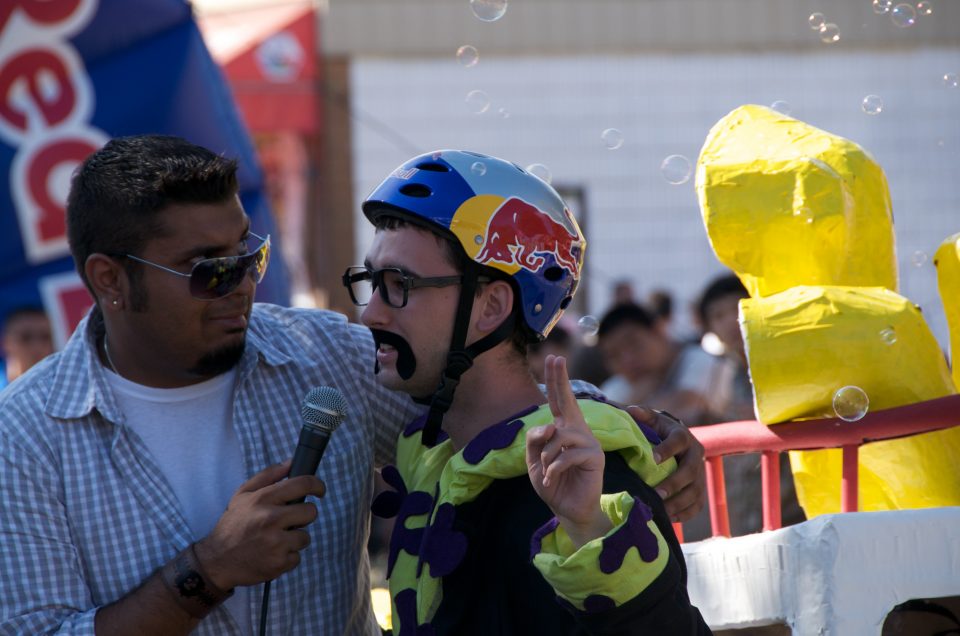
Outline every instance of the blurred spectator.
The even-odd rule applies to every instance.
[[[642,404],[668,411],[689,425],[706,423],[710,411],[711,387],[716,385],[723,365],[720,360],[706,353],[697,345],[685,345],[672,340],[667,333],[665,326],[641,306],[630,303],[616,306],[607,313],[601,321],[599,331],[599,344],[607,367],[614,375],[600,387],[609,399],[626,404]]]
[[[673,296],[667,289],[655,289],[649,293],[647,304],[655,320],[663,323],[669,329],[673,314]]]
[[[711,414],[712,422],[725,422],[754,418],[753,394],[739,321],[739,301],[750,296],[741,282],[734,274],[724,274],[711,281],[701,295],[696,307],[699,321],[706,332],[714,335],[722,347],[723,371],[715,376],[717,382],[712,389]],[[760,460],[759,454],[730,455],[724,458],[724,473],[731,534],[737,536],[758,532],[762,529],[762,512]],[[785,452],[780,458],[781,504],[782,525],[786,526],[804,521],[805,517],[798,502],[788,456]],[[709,511],[705,508],[698,516],[683,525],[685,541],[697,541],[710,536]]]
[[[543,384],[544,361],[547,355],[562,356],[569,359],[573,351],[573,340],[569,332],[557,323],[543,342],[527,344],[527,357],[531,371],[538,383]]]
[[[629,303],[636,303],[635,299],[632,281],[624,279],[615,282],[612,292],[612,306]]]
[[[54,351],[50,321],[43,309],[35,306],[25,306],[11,311],[7,316],[0,333],[0,351],[4,359],[6,368],[5,379],[0,386],[5,386],[27,371],[32,366]]]

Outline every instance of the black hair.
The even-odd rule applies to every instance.
[[[662,289],[653,290],[649,295],[649,308],[655,317],[667,320],[671,318],[673,311],[673,297],[669,291]]]
[[[652,329],[654,326],[654,318],[648,311],[638,304],[632,303],[624,303],[615,306],[606,313],[601,320],[598,331],[598,336],[601,340],[612,331],[618,327],[625,324],[635,324],[647,329]]]
[[[732,274],[723,274],[712,280],[705,289],[697,303],[697,310],[701,323],[705,327],[707,320],[707,312],[711,304],[721,298],[730,295],[735,295],[739,298],[745,298],[750,296],[744,285],[736,275]]]
[[[390,208],[386,208],[371,216],[376,230],[394,230],[405,227],[414,227],[434,234],[443,251],[445,260],[454,267],[459,274],[463,274],[468,267],[476,269],[479,275],[494,280],[502,280],[510,284],[514,292],[514,302],[513,311],[515,322],[514,328],[508,340],[514,350],[522,357],[526,357],[528,344],[538,340],[525,323],[521,306],[519,289],[512,277],[497,269],[479,264],[469,258],[460,243],[448,232],[437,226]],[[479,285],[476,294],[480,294]]]
[[[572,338],[569,332],[565,329],[555,324],[553,329],[549,332],[543,341],[530,343],[528,348],[531,352],[535,352],[540,349],[543,345],[549,344],[553,344],[559,347],[566,348],[571,344]]]
[[[90,291],[95,293],[85,275],[85,262],[94,253],[113,255],[141,252],[149,238],[162,234],[163,226],[159,213],[171,205],[226,202],[238,193],[237,163],[178,137],[159,135],[141,135],[113,139],[88,157],[73,175],[66,210],[68,240],[78,273]],[[125,268],[136,291],[141,270],[135,261],[125,259]]]

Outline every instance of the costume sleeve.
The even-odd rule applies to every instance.
[[[605,535],[574,550],[573,544],[554,518],[535,533],[530,545],[534,565],[584,632],[596,635],[661,634],[710,634],[709,630],[696,607],[691,605],[686,589],[686,576],[682,553],[659,498],[627,465],[617,453],[607,453],[604,490],[609,493],[602,496],[601,507],[615,527]]]
[[[42,457],[14,443],[7,435],[0,438],[0,578],[0,634],[93,634],[95,613],[78,553],[72,543],[66,511],[58,494],[60,477],[52,467],[56,465],[53,457]],[[28,417],[24,412],[17,413],[8,401],[1,410],[4,417]]]
[[[604,536],[593,540],[576,549],[564,530],[554,518],[533,536],[533,546],[536,551],[533,563],[560,597],[581,611],[595,611],[619,606],[643,592],[664,570],[669,557],[669,548],[653,520],[652,512],[648,505],[624,492],[613,495],[602,495],[601,508],[615,527]]]

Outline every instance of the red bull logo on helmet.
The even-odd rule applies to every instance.
[[[473,259],[480,264],[498,264],[523,268],[535,273],[541,270],[547,262],[547,257],[551,254],[557,265],[567,270],[574,278],[578,280],[583,250],[583,239],[579,232],[568,228],[577,228],[571,219],[565,224],[552,218],[547,214],[524,200],[514,197],[502,202],[489,218],[485,234],[480,242],[480,250]],[[569,212],[565,208],[564,213],[569,216]]]

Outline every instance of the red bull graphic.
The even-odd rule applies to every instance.
[[[547,261],[547,255],[552,255],[557,264],[570,272],[574,278],[578,280],[583,244],[582,237],[534,206],[516,197],[505,200],[490,217],[480,251],[475,260],[482,265],[492,262],[522,267],[532,272],[538,272]],[[569,227],[575,227],[571,220]],[[563,210],[569,216],[570,211]]]

